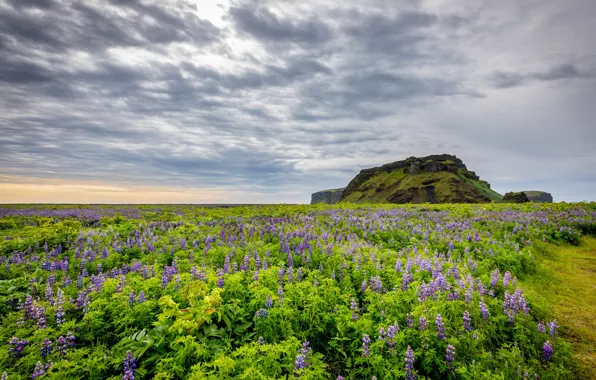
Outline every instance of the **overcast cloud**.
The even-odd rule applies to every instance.
[[[551,192],[556,200],[596,200],[596,52],[593,39],[596,34],[596,3],[592,0],[402,0],[337,1],[327,0],[265,0],[259,1],[175,0],[0,0],[0,201],[66,201],[110,202],[309,202],[312,191],[343,186],[361,169],[415,156],[442,153],[455,154],[499,192],[537,189]]]

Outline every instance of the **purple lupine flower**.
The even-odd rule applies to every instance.
[[[300,376],[300,372],[304,369],[310,367],[310,355],[312,351],[307,340],[302,345],[301,349],[298,351],[298,355],[296,357],[295,363],[295,367],[294,376]]]
[[[141,290],[141,291],[138,296],[138,303],[141,304],[145,302],[146,300],[146,298],[144,290]]]
[[[363,280],[361,287],[361,291],[364,293],[366,290],[368,285],[366,280]]]
[[[379,335],[378,339],[381,340],[385,340],[386,335],[385,328],[381,327],[379,331]]]
[[[265,303],[265,308],[269,309],[270,308],[273,306],[273,302],[271,296],[272,295],[268,295],[266,300]]]
[[[554,351],[551,343],[549,342],[551,341],[546,341],[543,346],[543,357],[546,362],[548,362],[551,360],[554,353]]]
[[[62,356],[66,354],[67,344],[66,339],[62,336],[61,336],[57,339],[56,346],[56,351]]]
[[[258,344],[260,345],[264,345],[265,343],[265,342],[262,336],[259,336],[258,340],[257,341]]]
[[[258,318],[266,318],[268,315],[268,311],[265,309],[260,309],[255,313],[255,317]]]
[[[295,363],[295,370],[294,372],[295,376],[299,376],[299,372],[305,368],[307,367],[306,361],[305,360],[305,356],[301,354],[299,354],[296,356]]]
[[[126,356],[124,361],[124,365],[123,376],[122,380],[133,380],[135,379],[134,375],[137,367],[136,362],[134,356],[130,350],[126,352]]]
[[[405,361],[406,379],[409,380],[413,380],[415,379],[415,375],[413,373],[413,367],[415,359],[413,350],[411,348],[409,344],[408,346],[405,355]]]
[[[116,289],[116,293],[121,293],[125,285],[125,280],[124,276],[121,276],[121,278],[118,284]]]
[[[46,327],[46,317],[45,312],[46,312],[45,308],[41,307],[38,307],[36,313],[37,323],[37,327],[40,329],[45,329]]]
[[[406,317],[406,324],[408,328],[412,328],[414,321],[413,315],[409,314]]]
[[[12,337],[8,343],[9,347],[9,356],[12,358],[16,359],[20,358],[25,347],[29,342],[28,340],[21,340],[15,337]]]
[[[49,302],[51,302],[53,297],[53,291],[50,282],[48,281],[46,285],[45,294],[45,299]]]
[[[89,307],[91,301],[90,298],[85,291],[79,291],[77,297],[75,301],[76,306],[78,309],[82,309],[85,313],[87,311],[88,305]]]
[[[75,347],[75,337],[72,332],[68,332],[66,338],[66,343],[68,347],[72,349],[73,348]]]
[[[44,359],[47,355],[50,355],[53,349],[52,345],[52,341],[47,338],[45,338],[42,343],[41,354],[41,355]]]
[[[382,293],[383,289],[383,288],[380,276],[374,276],[376,277],[371,277],[370,282],[370,286],[371,290],[376,292],[378,293]]]
[[[442,317],[440,314],[437,314],[435,319],[435,323],[437,328],[437,335],[440,340],[443,340],[445,337],[445,329]]]
[[[489,311],[487,305],[482,301],[480,301],[480,308],[482,316],[485,321],[488,320],[489,315]]]
[[[243,262],[241,266],[241,270],[248,272],[250,268],[250,255],[248,254],[246,254],[243,259]]]
[[[285,275],[285,270],[283,266],[281,267],[280,268],[278,272],[278,280],[281,284],[282,283],[284,275]]]
[[[45,368],[43,364],[39,361],[38,361],[34,369],[34,371],[31,377],[34,379],[39,377],[45,374]]]
[[[426,330],[425,329],[427,325],[427,320],[425,316],[421,316],[420,318],[419,327],[420,331]]]
[[[545,325],[543,321],[540,321],[537,326],[537,328],[538,332],[543,333],[545,333],[546,330]]]
[[[511,273],[508,271],[504,274],[503,279],[503,285],[506,289],[507,288],[511,280]]]
[[[219,288],[223,288],[225,286],[225,282],[223,277],[223,273],[220,272],[220,276],[219,274],[217,281],[217,285]]]
[[[136,303],[136,296],[134,292],[134,291],[131,290],[129,294],[129,298],[128,303],[130,307]]]
[[[387,328],[387,343],[389,347],[393,348],[395,336],[396,334],[399,330],[399,326],[397,322],[393,325],[389,325]]]
[[[456,352],[455,351],[455,347],[449,344],[447,347],[446,352],[446,363],[449,368],[451,368],[455,359]]]
[[[370,350],[369,346],[371,341],[369,335],[365,333],[362,339],[362,347],[363,351],[362,352],[362,356],[365,357],[369,355],[370,354]]]
[[[172,275],[173,275],[171,267],[165,265],[162,274],[161,284],[162,288],[165,288],[171,280]]]
[[[465,311],[464,315],[463,316],[464,329],[467,331],[471,331],[472,329],[471,323],[471,319],[469,311]]]
[[[33,300],[31,296],[27,296],[23,307],[24,314],[24,318],[25,320],[34,319],[35,317],[35,311],[33,307]]]
[[[471,286],[469,286],[465,294],[465,300],[466,304],[469,304],[471,301],[473,294],[473,287]]]
[[[549,331],[549,333],[551,337],[555,337],[555,336],[557,333],[556,329],[558,328],[558,324],[556,320],[551,321],[553,322],[548,323]]]
[[[409,273],[405,272],[402,279],[402,285],[401,289],[402,291],[406,291],[408,287],[408,286],[413,280],[413,275]]]
[[[299,267],[297,271],[297,281],[300,282],[302,281],[303,274],[302,267]]]

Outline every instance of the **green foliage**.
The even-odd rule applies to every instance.
[[[59,214],[68,206],[54,206],[55,213],[10,215],[0,218],[0,300],[0,367],[6,369],[9,379],[30,378],[37,363],[53,363],[42,377],[50,379],[121,379],[128,350],[136,361],[136,379],[335,379],[341,375],[348,379],[406,379],[404,354],[410,346],[415,356],[413,371],[419,379],[508,379],[537,374],[542,379],[573,379],[573,353],[566,339],[537,332],[537,322],[555,318],[542,296],[526,296],[529,312],[509,316],[504,314],[504,299],[515,292],[515,285],[504,285],[503,273],[527,284],[544,275],[540,262],[554,256],[550,249],[580,244],[583,234],[594,234],[593,205],[431,205],[409,206],[347,204],[339,206],[273,206],[206,209],[192,206],[98,207],[94,215]],[[367,186],[410,184],[403,170],[368,179]],[[24,318],[26,297],[32,297],[33,306],[43,309],[47,327],[40,327],[35,317]],[[14,358],[8,343],[12,337],[28,340],[21,357]],[[76,346],[58,353],[56,342],[72,332]],[[543,346],[547,339],[553,343],[554,357],[548,362],[543,359]],[[434,319],[439,313],[444,320],[446,339],[439,338]],[[309,346],[305,368],[295,368],[306,341]],[[456,348],[456,360],[450,365],[445,358],[448,344]],[[53,343],[53,352],[44,357],[40,352],[45,338]],[[441,289],[425,299],[421,290],[432,283]],[[399,326],[393,338],[379,337],[392,326]],[[370,336],[369,354],[363,351],[363,335]],[[56,314],[62,306],[66,321],[59,325]],[[462,316],[468,312],[472,328],[466,330]],[[418,327],[424,317],[429,325],[423,331]],[[490,317],[484,317],[480,302],[486,305]],[[57,292],[64,292],[62,303],[58,303]],[[377,279],[382,289],[371,289]],[[498,282],[490,284],[497,269]]]

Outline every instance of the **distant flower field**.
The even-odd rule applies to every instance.
[[[361,206],[263,206],[220,208],[182,206],[0,206],[0,379],[375,379],[574,379],[572,348],[560,335],[557,319],[543,308],[535,308],[518,283],[536,271],[535,250],[547,245],[578,245],[582,235],[596,235],[596,204]]]

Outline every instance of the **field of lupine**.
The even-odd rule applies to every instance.
[[[596,235],[596,203],[543,205],[275,206],[216,208],[186,206],[0,206],[0,379],[290,379],[574,379],[572,348],[559,334],[558,324],[548,307],[536,305],[518,285],[536,269],[535,253],[546,246],[579,244],[582,235]]]

